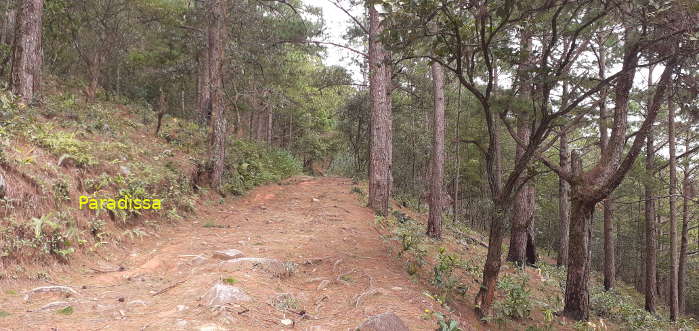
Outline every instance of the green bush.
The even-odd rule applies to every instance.
[[[225,191],[235,194],[240,194],[254,187],[284,179],[300,173],[302,169],[300,162],[296,159],[289,152],[277,149],[271,148],[260,143],[242,140],[237,140],[230,143],[227,149],[226,161],[226,176],[227,180],[224,186]]]
[[[56,156],[63,157],[70,156],[76,163],[77,167],[84,167],[94,165],[95,161],[89,154],[89,144],[83,141],[76,139],[75,134],[57,130],[50,125],[35,125],[27,134],[29,139],[41,147],[46,149]]]
[[[598,316],[616,321],[625,324],[625,327],[631,330],[659,330],[668,328],[668,321],[664,321],[643,309],[643,308],[635,304],[633,299],[629,296],[614,289],[605,292],[601,286],[593,286],[591,290],[590,301],[591,310]]]
[[[526,273],[522,272],[521,274],[515,275],[506,275],[502,277],[498,283],[497,288],[504,292],[505,296],[502,300],[498,300],[494,306],[496,313],[500,318],[521,319],[527,318],[531,315],[532,303],[530,299],[530,291],[527,287],[528,277]]]

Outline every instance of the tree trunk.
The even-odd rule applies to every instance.
[[[559,248],[557,262],[557,266],[567,266],[568,262],[569,247],[568,242],[569,236],[570,214],[570,186],[564,179],[559,177]],[[568,140],[565,132],[560,135],[560,148],[559,150],[560,166],[564,171],[570,171],[568,145]]]
[[[678,271],[678,301],[679,313],[684,313],[686,306],[686,296],[685,292],[686,288],[687,270],[688,239],[689,223],[690,216],[689,213],[689,201],[691,192],[690,188],[689,171],[688,162],[685,169],[683,179],[683,194],[682,217],[682,227],[680,247]]]
[[[511,235],[507,261],[511,261],[523,266],[527,260],[527,255],[528,243],[534,242],[529,240],[529,230],[532,226],[533,217],[535,205],[535,188],[529,183],[523,183],[521,188],[515,195],[511,224]],[[528,120],[521,118],[518,121],[517,134],[520,140],[528,142],[530,133]],[[524,151],[522,145],[517,145],[516,150],[516,158],[520,158]]]
[[[160,95],[158,105],[157,124],[155,134],[156,138],[157,137],[161,128],[162,120],[167,110],[165,95],[164,94],[162,88],[160,90]]]
[[[94,53],[93,53],[89,63],[87,64],[88,68],[88,74],[89,82],[86,91],[86,95],[88,103],[95,103],[97,91],[99,87],[99,83],[101,68],[101,57],[98,50],[94,50]]]
[[[613,215],[612,202],[610,198],[606,198],[603,203],[604,250],[604,287],[605,291],[609,291],[614,287],[616,266],[615,261],[615,247],[614,232]]]
[[[15,25],[16,13],[16,9],[10,8],[12,1],[6,1],[6,5],[3,14],[2,31],[0,31],[0,45],[4,45],[10,50],[14,49],[13,42],[14,44],[14,33],[16,30]],[[0,58],[0,79],[5,79],[5,71],[8,66],[7,65],[13,59],[13,55],[10,51],[4,58]],[[7,81],[11,81],[11,77],[7,77]]]
[[[16,21],[14,49],[12,65],[11,86],[12,92],[18,96],[23,103],[28,104],[32,102],[39,90],[41,79],[41,67],[43,63],[43,54],[41,45],[42,33],[42,24],[43,0],[23,0],[19,2],[19,8]]]
[[[522,186],[520,190],[515,194],[511,224],[511,235],[508,255],[507,260],[523,266],[527,260],[527,251],[529,242],[533,244],[533,240],[529,240],[535,204],[535,188],[522,177],[526,174],[521,174],[517,184]],[[522,49],[519,68],[517,73],[520,86],[520,92],[519,93],[522,98],[530,98],[531,82],[525,69],[529,62],[529,56],[531,49],[531,34],[526,29],[521,31],[521,39]],[[517,116],[517,135],[520,141],[526,143],[529,141],[531,133],[529,115],[529,110],[524,108]],[[520,159],[523,155],[525,151],[522,145],[516,144],[516,159]],[[529,251],[534,251],[532,246]]]
[[[265,119],[266,119],[265,132],[265,141],[269,147],[272,145],[273,129],[273,113],[269,107],[267,108]]]
[[[197,87],[198,91],[197,96],[197,107],[200,118],[202,122],[208,124],[211,113],[211,96],[209,72],[209,58],[208,51],[205,49],[198,52],[198,68]]]
[[[676,201],[676,188],[677,184],[676,163],[676,149],[674,121],[675,111],[672,103],[668,97],[668,130],[669,154],[669,170],[670,174],[669,183],[669,207],[670,229],[670,251],[671,259],[670,282],[670,300],[669,304],[670,312],[670,319],[676,321],[679,313],[678,298],[678,267],[677,234]]]
[[[208,46],[209,70],[211,101],[211,125],[210,160],[212,168],[211,177],[211,181],[212,187],[220,190],[222,183],[222,178],[224,170],[226,131],[226,119],[224,115],[224,109],[223,80],[222,73],[225,38],[225,0],[212,0],[209,6]]]
[[[392,119],[389,87],[391,74],[388,65],[388,57],[379,38],[383,28],[380,21],[379,14],[374,4],[369,3],[369,41],[370,92],[372,105],[371,116],[370,150],[368,206],[380,215],[387,216],[392,183]]]
[[[596,203],[583,198],[582,193],[587,183],[580,183],[572,186],[572,211],[570,220],[569,251],[569,259],[566,284],[564,315],[576,320],[586,320],[589,316],[589,298],[588,285],[590,265],[590,246],[592,218]],[[580,177],[582,172],[582,160],[577,151],[573,151],[571,158],[571,171],[573,176]]]
[[[441,239],[442,230],[443,190],[444,151],[445,121],[444,73],[439,63],[433,62],[431,65],[434,95],[433,132],[432,173],[430,183],[430,192],[429,211],[427,235],[433,238]]]
[[[483,280],[479,291],[475,298],[475,304],[477,312],[481,317],[490,316],[490,310],[494,299],[497,280],[501,265],[502,243],[505,233],[504,225],[508,218],[509,210],[510,206],[506,202],[498,201],[494,201],[494,205],[490,213],[490,219],[491,223],[489,236],[488,251],[483,272]]]
[[[653,160],[654,156],[654,150],[653,133],[649,131],[646,144],[646,152],[645,169],[647,178],[644,183],[645,197],[645,210],[646,254],[646,272],[645,301],[645,309],[652,313],[656,312],[657,274],[657,233],[655,209],[655,202],[654,183],[649,181],[654,177],[655,169]]]

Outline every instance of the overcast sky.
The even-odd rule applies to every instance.
[[[351,26],[350,19],[343,11],[338,8],[329,0],[306,0],[305,3],[312,6],[319,7],[323,10],[323,16],[326,24],[325,31],[326,34],[325,41],[341,44],[346,44],[342,37],[348,28]],[[359,81],[362,77],[358,67],[352,64],[351,58],[357,56],[349,50],[333,46],[327,45],[327,55],[323,61],[328,65],[338,65],[344,67],[351,72],[355,81]]]

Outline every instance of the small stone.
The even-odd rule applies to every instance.
[[[121,165],[120,168],[120,173],[124,175],[125,176],[127,176],[131,175],[131,171],[130,170],[127,166]]]
[[[403,289],[400,287],[395,286],[395,287],[390,288],[395,291],[400,291]]]
[[[29,302],[31,298],[34,294],[41,293],[63,293],[66,297],[73,296],[78,294],[78,292],[71,288],[67,286],[46,286],[35,288],[25,293],[24,298],[25,302]]]
[[[213,253],[213,258],[215,258],[223,260],[228,260],[243,257],[244,255],[241,251],[234,249],[226,249],[228,250],[223,250],[217,251]]]
[[[387,312],[382,314],[376,315],[370,317],[363,323],[356,330],[365,331],[410,331],[404,323],[398,316],[391,312]]]
[[[209,290],[201,299],[204,304],[210,307],[220,306],[225,304],[238,302],[243,301],[250,301],[251,299],[244,291],[237,287],[232,286],[220,283],[217,283],[211,288]]]
[[[283,325],[286,326],[292,326],[294,323],[294,321],[290,319],[283,319],[279,322]]]
[[[321,281],[317,288],[317,290],[325,290],[330,283],[330,281],[326,279]]]
[[[227,330],[215,324],[207,324],[199,327],[199,331],[222,331]]]
[[[142,306],[144,307],[148,305],[142,300],[134,300],[132,301],[131,301],[126,304],[128,308],[129,307]]]
[[[206,263],[207,260],[208,259],[200,255],[195,257],[190,260],[190,264],[193,266],[201,265],[205,263]]]
[[[320,200],[316,198],[312,198],[312,202],[319,202]]]
[[[177,312],[181,312],[187,310],[189,307],[185,305],[178,305],[176,308]]]
[[[186,320],[179,319],[175,322],[175,326],[179,328],[186,328],[188,326],[189,322]]]
[[[120,302],[124,302],[125,300],[125,298],[123,297],[119,297],[118,300]]]

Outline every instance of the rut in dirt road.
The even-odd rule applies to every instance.
[[[262,329],[337,330],[354,329],[372,316],[388,312],[395,314],[412,330],[433,330],[434,324],[419,318],[424,309],[436,309],[421,295],[422,290],[409,279],[400,261],[390,255],[385,244],[373,227],[374,215],[358,201],[349,179],[296,177],[282,183],[258,188],[242,198],[225,202],[203,204],[192,218],[160,233],[159,237],[150,236],[122,256],[105,261],[74,261],[69,273],[50,275],[53,284],[37,282],[31,284],[5,283],[2,290],[13,289],[18,295],[3,295],[1,305],[10,315],[0,319],[0,328],[10,330],[258,330]],[[69,289],[33,293],[26,298],[22,294],[36,287],[66,285]]]

